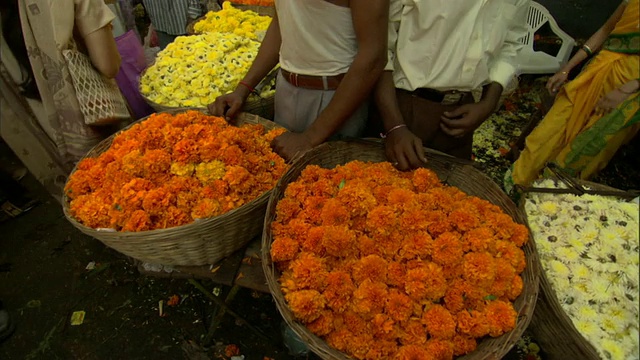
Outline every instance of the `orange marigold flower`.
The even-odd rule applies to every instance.
[[[461,335],[457,335],[453,339],[454,356],[461,356],[472,352],[476,349],[477,345],[477,340],[469,336]]]
[[[183,139],[174,144],[172,150],[172,154],[174,161],[182,163],[199,163],[200,161],[198,154],[198,150],[196,142],[192,139]]]
[[[243,159],[243,152],[239,147],[234,145],[235,146],[230,146],[225,148],[221,150],[221,160],[226,164],[230,166],[241,166]]]
[[[480,219],[476,213],[468,211],[468,210],[463,208],[459,208],[452,211],[449,215],[448,220],[455,225],[456,228],[461,232],[465,232],[475,228],[480,225]]]
[[[473,229],[469,231],[464,234],[462,239],[463,247],[463,251],[466,252],[474,251],[475,252],[488,252],[493,253],[495,244],[494,239],[494,232],[491,228],[487,227],[478,227],[480,228]]]
[[[326,340],[329,345],[334,348],[340,351],[345,352],[347,349],[347,345],[351,340],[355,336],[351,332],[349,328],[343,327],[340,328],[336,327],[336,330],[327,335]]]
[[[441,339],[452,339],[456,332],[456,323],[451,313],[446,309],[440,305],[432,305],[423,313],[422,320],[426,327],[428,333],[432,338]]]
[[[171,167],[172,160],[170,155],[167,151],[160,149],[154,150],[147,150],[142,157],[143,166],[144,172],[146,178],[150,178],[158,176],[167,175]]]
[[[370,210],[367,216],[366,229],[369,234],[375,234],[386,235],[390,234],[393,230],[397,228],[397,216],[395,212],[392,207],[386,206],[377,206]]]
[[[406,237],[398,254],[398,258],[401,259],[411,260],[416,258],[423,259],[429,259],[432,254],[434,243],[433,239],[425,231],[420,231]]]
[[[299,243],[296,241],[288,237],[278,237],[272,242],[270,251],[271,257],[274,262],[287,261],[295,259],[299,249]]]
[[[220,202],[214,199],[202,199],[192,207],[191,215],[193,219],[204,219],[219,215],[222,211]]]
[[[487,288],[492,284],[495,279],[496,273],[496,267],[494,259],[489,253],[475,253],[474,252],[465,254],[462,266],[463,268],[463,277],[469,282],[481,288]]]
[[[511,303],[498,300],[488,302],[484,312],[489,329],[489,336],[496,337],[515,328],[517,313]]]
[[[444,298],[444,302],[446,309],[453,314],[455,314],[463,310],[465,306],[465,298],[466,294],[469,290],[469,284],[464,281],[458,279],[452,281],[445,294]]]
[[[515,230],[516,225],[511,217],[500,210],[486,215],[485,219],[484,217],[485,222],[495,229],[496,233],[496,237],[501,240],[509,240],[513,234]]]
[[[400,289],[404,289],[404,287],[406,276],[406,270],[405,265],[400,262],[394,262],[389,262],[388,267],[388,281],[387,281],[389,285],[394,286]]]
[[[422,345],[426,343],[427,339],[427,333],[426,328],[419,319],[412,318],[408,320],[408,322],[404,323],[400,330],[398,339],[401,344],[405,346],[412,345]]]
[[[366,355],[375,342],[372,335],[368,333],[362,333],[357,335],[353,336],[347,345],[347,350],[346,352],[356,359],[365,359]]]
[[[334,325],[336,329],[342,328],[346,328],[350,330],[353,335],[357,335],[362,333],[368,330],[368,322],[363,317],[356,313],[350,310],[348,310],[341,314],[335,316]]]
[[[306,325],[309,330],[318,336],[325,336],[334,330],[333,325],[334,319],[333,312],[329,311],[322,311],[320,316],[315,320],[307,324]]]
[[[384,302],[380,300],[387,298],[388,288],[385,283],[377,281],[373,281],[370,279],[365,279],[360,285],[353,294],[353,310],[362,316],[366,319],[371,319],[375,314],[383,312]]]
[[[339,190],[339,184],[334,184],[331,180],[327,179],[321,179],[315,182],[308,185],[308,188],[311,194],[315,196],[320,196],[324,198],[333,198]]]
[[[401,209],[406,207],[410,207],[415,205],[416,201],[414,198],[415,194],[411,191],[407,189],[398,188],[391,191],[387,196],[387,204],[392,207]]]
[[[447,282],[443,275],[441,267],[436,264],[428,261],[424,266],[409,270],[407,272],[405,287],[407,294],[413,299],[418,301],[425,299],[436,301],[444,296],[447,288]]]
[[[518,248],[514,243],[500,240],[496,242],[495,251],[496,251],[495,256],[497,258],[503,258],[508,261],[515,268],[517,275],[523,272],[526,266],[526,258],[524,253],[522,249]]]
[[[303,240],[301,246],[302,250],[319,256],[324,256],[326,252],[322,244],[322,240],[324,236],[324,227],[313,227],[308,230],[306,239]]]
[[[285,295],[286,300],[295,317],[304,323],[309,323],[319,318],[322,314],[326,301],[324,297],[316,290],[302,290],[291,292]]]
[[[371,192],[369,188],[363,184],[361,180],[356,179],[346,183],[342,189],[338,192],[336,198],[343,204],[349,208],[351,217],[362,216],[366,216],[370,210],[376,206],[378,202]]]
[[[193,221],[190,215],[184,211],[174,206],[170,206],[162,212],[156,222],[155,229],[161,229],[184,225],[189,223]]]
[[[379,249],[377,247],[377,242],[370,237],[366,235],[358,236],[357,242],[357,246],[361,257],[365,257],[371,255],[380,255]]]
[[[322,244],[325,249],[327,254],[336,257],[348,257],[355,254],[357,248],[356,239],[356,234],[346,226],[328,226],[324,228],[324,235],[322,240]]]
[[[434,198],[434,201],[438,208],[439,209],[447,212],[452,208],[455,201],[451,196],[444,186],[442,187],[434,188],[430,189],[427,193]]]
[[[157,189],[152,189],[147,192],[143,199],[142,204],[143,209],[151,216],[156,216],[160,215],[170,206],[175,205],[176,199],[175,195],[169,192],[164,188],[155,188]]]
[[[528,242],[529,238],[529,232],[526,226],[521,224],[515,224],[513,228],[513,232],[510,239],[508,239],[518,247],[522,247],[523,246]]]
[[[377,281],[385,283],[387,282],[387,271],[388,263],[384,259],[377,255],[371,255],[364,257],[355,262],[353,269],[352,276],[356,283],[357,284],[361,284],[366,280]]]
[[[433,339],[429,339],[426,343],[424,347],[427,352],[432,356],[434,360],[452,360],[454,352],[454,346],[453,342],[447,340]]]
[[[413,171],[412,183],[415,188],[417,192],[423,193],[435,187],[441,187],[442,185],[437,175],[434,171],[424,168],[419,168]]]
[[[307,237],[309,232],[309,231],[314,227],[303,220],[299,219],[294,219],[284,226],[282,235],[286,235],[297,241],[299,243],[303,243]]]
[[[310,224],[321,225],[321,212],[326,198],[315,196],[310,196],[305,198],[301,198],[302,206],[302,210],[299,215],[298,218],[306,221],[310,223]]]
[[[488,324],[486,318],[485,314],[478,311],[472,310],[470,311],[464,310],[457,313],[456,318],[458,330],[459,334],[467,335],[473,338],[480,338],[489,334],[490,329]]]
[[[326,285],[326,279],[328,274],[325,262],[323,259],[309,253],[301,253],[296,260],[291,263],[290,267],[293,279],[297,284],[300,289],[308,288],[320,291],[323,291]]]
[[[144,162],[141,151],[137,149],[135,149],[124,156],[121,161],[121,170],[132,176],[142,176],[144,171]]]
[[[121,230],[127,232],[132,232],[150,230],[152,226],[152,222],[148,214],[141,210],[135,210],[131,215]]]
[[[396,340],[382,340],[376,339],[376,340],[369,349],[366,355],[365,354],[365,359],[380,359],[391,358],[398,350],[398,346]]]
[[[348,211],[346,207],[342,205],[340,201],[334,198],[330,198],[325,202],[321,212],[322,225],[328,226],[349,225],[350,216]]]
[[[395,355],[394,359],[401,360],[433,360],[435,359],[428,351],[425,347],[416,345],[407,345],[400,347]]]
[[[459,263],[462,261],[463,253],[462,243],[461,243],[459,233],[447,232],[440,235],[433,243],[433,248],[431,253],[432,261],[440,265],[454,265]]]
[[[94,228],[110,228],[110,216],[109,218],[110,205],[90,195],[80,195],[70,202],[70,209],[71,213],[74,217],[84,219],[84,225]]]
[[[383,314],[376,314],[371,321],[371,326],[372,332],[376,339],[388,339],[390,340],[395,338],[395,332],[396,328],[394,325],[394,320],[387,315]]]
[[[514,300],[522,293],[523,287],[524,286],[522,278],[518,275],[516,275],[513,279],[510,285],[510,287],[506,294],[507,298],[512,301],[516,301]]]
[[[287,198],[282,198],[278,203],[276,207],[276,219],[282,223],[286,223],[295,218],[301,210],[301,203],[297,199]]]
[[[389,290],[389,294],[386,301],[384,312],[390,316],[390,318],[398,322],[403,322],[409,319],[413,311],[413,300],[402,292],[392,288]]]
[[[405,229],[408,231],[426,231],[429,224],[426,214],[423,208],[407,208],[399,217],[399,222],[400,228]]]

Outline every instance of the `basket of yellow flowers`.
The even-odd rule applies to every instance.
[[[232,91],[240,80],[244,77],[257,53],[260,43],[254,40],[231,33],[220,33],[212,32],[190,36],[181,36],[159,53],[154,63],[143,72],[140,81],[140,92],[145,100],[157,111],[164,111],[183,107],[205,108],[219,96]],[[275,80],[272,79],[248,98],[244,110],[268,119],[272,119],[275,88]]]
[[[187,28],[187,33],[191,35],[213,32],[224,33],[230,33],[256,40],[262,40],[275,12],[275,8],[267,7],[263,6],[255,7],[244,5],[232,5],[228,1],[223,4],[222,10],[216,11],[210,11],[204,16],[191,23]],[[260,10],[256,8],[264,8],[272,10]]]

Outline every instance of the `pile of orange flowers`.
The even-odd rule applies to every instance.
[[[276,209],[276,218],[272,225],[273,241],[270,252],[273,260],[282,272],[279,281],[289,307],[297,319],[333,347],[357,359],[448,359],[471,352],[476,348],[478,339],[487,336],[496,337],[515,328],[517,313],[512,303],[523,290],[522,272],[525,268],[525,255],[521,248],[529,239],[527,226],[516,223],[497,206],[479,198],[467,195],[457,188],[443,185],[432,170],[418,169],[412,172],[399,172],[387,162],[374,164],[354,161],[331,170],[312,165],[305,168],[298,180],[289,184]]]
[[[272,188],[287,168],[283,159],[271,150],[270,141],[284,131],[280,129],[267,132],[262,125],[231,126],[222,118],[209,116],[194,110],[176,115],[162,113],[156,114],[120,133],[115,137],[109,149],[96,158],[86,158],[80,162],[66,184],[65,191],[70,200],[70,211],[72,216],[86,226],[93,228],[109,228],[121,231],[139,231],[169,228],[190,223],[195,220],[217,216],[244,205]]]
[[[275,1],[273,0],[231,0],[232,3],[246,5],[269,6],[275,6]]]

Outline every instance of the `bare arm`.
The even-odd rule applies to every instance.
[[[339,129],[350,116],[365,100],[372,90],[383,70],[386,62],[387,29],[388,21],[389,1],[351,0],[350,5],[358,46],[358,52],[353,62],[335,93],[331,101],[309,128],[303,133],[309,140],[313,147],[323,142]]]
[[[254,61],[242,81],[251,87],[255,87],[279,62],[279,55],[281,44],[281,35],[277,13],[273,18],[267,30],[264,38]],[[235,91],[241,92],[245,98],[250,94],[249,90],[245,87],[239,84]]]
[[[606,22],[603,26],[602,26],[584,43],[592,52],[596,52],[602,45],[620,19],[626,7],[626,2],[622,2]],[[549,91],[553,94],[558,91],[561,86],[567,81],[568,75],[572,70],[574,68],[590,56],[583,48],[580,48],[560,70],[549,79],[546,86]]]
[[[107,78],[114,78],[117,74],[119,70],[121,62],[121,58],[116,45],[112,32],[110,24],[84,36],[84,40],[91,60],[96,69]]]

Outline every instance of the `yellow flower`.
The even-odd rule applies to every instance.
[[[185,164],[175,163],[175,162],[171,164],[170,172],[175,175],[182,176],[191,176],[193,173],[195,169],[195,165],[193,164]]]
[[[225,164],[219,160],[215,160],[210,162],[204,162],[197,165],[195,169],[196,176],[200,181],[204,183],[208,183],[222,178],[226,174]]]

